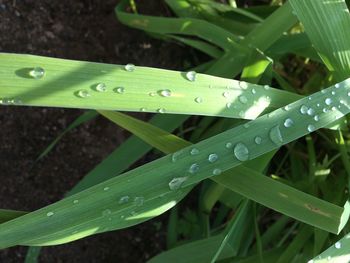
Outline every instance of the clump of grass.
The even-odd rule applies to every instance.
[[[127,12],[136,8],[134,1],[130,10],[128,1],[123,1],[115,8],[118,19],[128,25],[169,40],[178,41],[210,56],[211,60],[182,72],[128,65],[111,65],[14,54],[0,54],[0,94],[2,105],[69,107],[97,110],[83,115],[72,124],[69,130],[99,114],[135,134],[94,169],[63,199],[39,210],[28,213],[8,210],[0,210],[0,248],[18,245],[41,246],[62,244],[94,234],[125,228],[145,221],[174,208],[196,185],[200,187],[199,203],[183,214],[181,209],[172,210],[168,226],[168,250],[152,258],[150,262],[207,262],[303,262],[309,260],[341,260],[350,257],[347,238],[349,213],[348,194],[350,169],[348,151],[349,132],[346,116],[350,112],[349,35],[350,18],[345,1],[319,1],[291,0],[284,4],[240,8],[235,6],[235,1],[225,4],[204,0],[165,1],[179,18],[156,17]],[[165,156],[129,171],[128,167],[152,148],[159,149]],[[185,121],[192,115],[202,115],[186,140],[172,133],[175,129],[186,130]],[[114,110],[158,113],[147,123]],[[292,63],[297,60],[296,67],[286,70],[279,65]],[[53,147],[57,140],[44,151],[40,159]],[[190,223],[198,226],[196,231],[189,231]],[[31,254],[35,258],[38,252],[31,248]],[[307,74],[301,71],[303,67],[308,68]]]

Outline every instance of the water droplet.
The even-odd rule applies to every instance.
[[[125,88],[123,87],[118,87],[113,90],[113,91],[117,93],[122,94],[125,92]]]
[[[350,92],[349,93],[348,91],[347,96],[350,96]]]
[[[134,200],[134,204],[137,206],[142,206],[144,202],[144,197],[135,197]]]
[[[223,97],[227,98],[231,95],[230,94],[228,91],[224,91],[226,92],[223,92],[222,96],[223,94]]]
[[[165,109],[164,108],[160,108],[156,110],[158,111],[156,112],[161,113],[165,113]]]
[[[310,124],[309,126],[308,124],[307,130],[310,132],[316,131],[314,130],[316,129],[315,126]]]
[[[124,67],[126,71],[131,72],[133,72],[135,69],[135,65],[133,64],[128,63],[130,64],[125,65],[125,67]]]
[[[278,145],[281,145],[283,142],[283,138],[279,128],[279,125],[275,126],[270,129],[269,136],[272,142],[273,142]]]
[[[227,103],[226,106],[226,108],[231,108],[232,104],[233,103]]]
[[[341,246],[341,242],[337,241],[339,242],[336,242],[334,246],[335,246],[336,249],[340,249],[342,245]]]
[[[256,136],[254,140],[255,143],[257,144],[261,144],[262,140],[263,139],[259,136]]]
[[[170,190],[176,190],[180,188],[184,181],[185,182],[187,179],[187,177],[181,177],[177,178],[174,178],[170,181],[168,185],[169,185]]]
[[[46,214],[49,218],[50,217],[54,215],[54,214],[55,213],[51,211]]]
[[[319,115],[315,115],[314,118],[315,121],[319,121]]]
[[[284,122],[284,126],[287,128],[291,127],[294,123],[294,122],[291,118],[287,118]]]
[[[248,88],[248,83],[243,81],[239,81],[239,84],[240,88],[244,90]]]
[[[155,92],[151,92],[150,91],[149,96],[153,97],[157,94]]]
[[[309,95],[308,100],[312,100],[312,97],[310,96]]]
[[[164,89],[166,90],[162,90],[160,91],[160,95],[164,97],[170,97],[171,95],[171,91],[168,89]]]
[[[316,106],[319,107],[320,107],[320,103],[317,103]]]
[[[75,204],[79,203],[79,200],[75,199],[73,202],[73,204]]]
[[[251,91],[252,94],[256,94],[256,90],[253,88]]]
[[[341,84],[337,83],[334,85],[337,90],[340,86],[340,85]]]
[[[291,105],[286,105],[284,108],[285,111],[289,111],[291,107],[289,106]]]
[[[33,68],[32,70],[30,70],[29,74],[32,78],[36,79],[40,79],[44,77],[45,73],[45,70],[43,68],[39,67],[37,67]]]
[[[325,101],[326,105],[330,105],[332,103],[332,99],[330,98],[326,98]]]
[[[239,143],[235,145],[234,150],[234,154],[237,159],[241,161],[247,161],[249,158],[249,151],[245,144],[241,143]]]
[[[323,88],[321,91],[322,94],[325,94],[326,92],[325,88],[324,90]]]
[[[337,109],[334,105],[331,109],[333,111],[335,111]]]
[[[227,142],[225,145],[226,148],[228,149],[232,148],[233,144],[231,142]]]
[[[119,199],[118,203],[121,204],[127,203],[129,200],[130,199],[129,196],[123,196]]]
[[[264,85],[264,89],[267,90],[271,89],[270,88],[268,85]]]
[[[109,190],[109,187],[103,187],[105,188],[102,190],[107,191]]]
[[[192,82],[196,80],[196,72],[194,71],[190,71],[186,73],[186,77],[189,81],[193,81]]]
[[[247,99],[244,95],[240,95],[242,96],[239,96],[239,101],[244,104],[247,103],[248,100]]]
[[[95,86],[95,90],[98,92],[103,92],[107,91],[107,87],[106,86],[104,83],[100,83]]]
[[[79,96],[77,97],[86,98],[91,96],[89,92],[86,90],[79,90],[76,94]]]
[[[311,116],[315,114],[315,112],[313,108],[309,108],[307,111],[307,113],[310,117]]]
[[[200,97],[196,97],[195,100],[196,103],[202,103],[203,99]]]
[[[323,111],[325,113],[327,113],[329,110],[327,108],[323,108],[322,112]]]
[[[334,91],[332,91],[331,94],[334,95],[337,93]]]
[[[181,149],[180,151],[178,151],[172,154],[171,158],[172,160],[172,162],[176,162],[178,158],[183,152]]]
[[[106,216],[110,214],[111,214],[111,210],[107,209],[102,212],[102,216]]]
[[[190,152],[191,155],[195,155],[199,154],[200,151],[196,148],[192,148]]]
[[[214,153],[210,154],[208,157],[208,161],[212,163],[217,161],[218,159],[218,155]]]
[[[193,174],[199,171],[199,165],[196,163],[194,163],[190,166],[189,171],[192,175]]]
[[[142,112],[145,112],[146,110],[146,108],[142,107],[144,108],[140,108],[141,113]]]
[[[220,175],[222,173],[221,169],[217,168],[215,168],[212,173],[214,175]]]
[[[303,105],[300,107],[300,112],[303,114],[307,114],[308,108],[307,106]]]
[[[243,111],[241,111],[240,110],[239,115],[241,118],[245,118],[245,112]]]

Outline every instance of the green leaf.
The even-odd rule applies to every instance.
[[[297,17],[302,23],[309,38],[329,70],[334,71],[339,81],[349,77],[350,59],[350,20],[349,11],[344,0],[331,1],[327,0],[309,1],[311,0],[291,0],[290,3]]]
[[[41,57],[37,56],[0,53],[0,103],[14,105],[64,107],[109,110],[139,111],[207,115],[240,118],[254,119],[264,110],[268,111],[283,106],[301,97],[299,95],[274,89],[265,90],[262,86],[200,74],[195,74],[195,81],[189,81],[186,77],[186,73],[153,68],[136,67],[132,73],[125,70],[124,66]],[[45,75],[39,79],[30,78],[30,71],[36,67],[40,67],[45,70]],[[98,84],[105,85],[107,90],[103,92],[96,91]],[[92,96],[83,98],[79,95],[81,91],[87,92]],[[159,88],[159,83],[167,83],[166,87]],[[240,103],[239,98],[245,96],[244,103]],[[251,94],[250,89],[256,89],[256,94]]]

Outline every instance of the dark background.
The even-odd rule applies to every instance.
[[[41,108],[0,106],[0,208],[31,211],[42,207],[58,200],[69,190],[90,170],[127,138],[128,134],[110,122],[101,117],[83,125],[66,135],[48,156],[33,166],[35,160],[51,141],[57,137],[82,111],[69,109]],[[24,53],[71,59],[120,64],[132,63],[139,65],[182,70],[187,57],[191,57],[192,50],[183,46],[153,39],[142,32],[131,29],[118,22],[113,12],[118,0],[77,0],[73,1],[47,0],[0,0],[0,52]],[[72,243],[53,247],[45,247],[40,256],[40,262],[144,262],[165,248],[166,215],[132,228],[89,237]],[[167,16],[171,14],[162,1],[151,0],[137,6],[142,13]],[[0,251],[0,262],[23,262],[27,247],[15,247]]]

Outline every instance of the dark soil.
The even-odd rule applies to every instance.
[[[66,109],[19,107],[0,107],[0,208],[24,210],[34,210],[59,200],[70,189],[90,170],[125,140],[128,134],[101,117],[78,128],[66,135],[50,154],[33,167],[34,161],[50,142],[83,111]],[[142,32],[127,28],[117,21],[113,10],[118,0],[78,0],[74,1],[42,0],[0,0],[0,52],[26,53],[72,59],[121,64],[131,62],[138,65],[153,66],[171,69],[181,69],[185,58],[189,55],[187,49],[175,44],[152,39]],[[132,228],[94,236],[65,245],[44,248],[40,256],[40,262],[143,262],[164,249],[166,217],[161,217]],[[0,251],[0,262],[23,262],[27,247],[15,247]],[[169,14],[162,1],[147,1],[147,5],[143,4],[144,13]],[[160,224],[162,230],[156,231]]]

